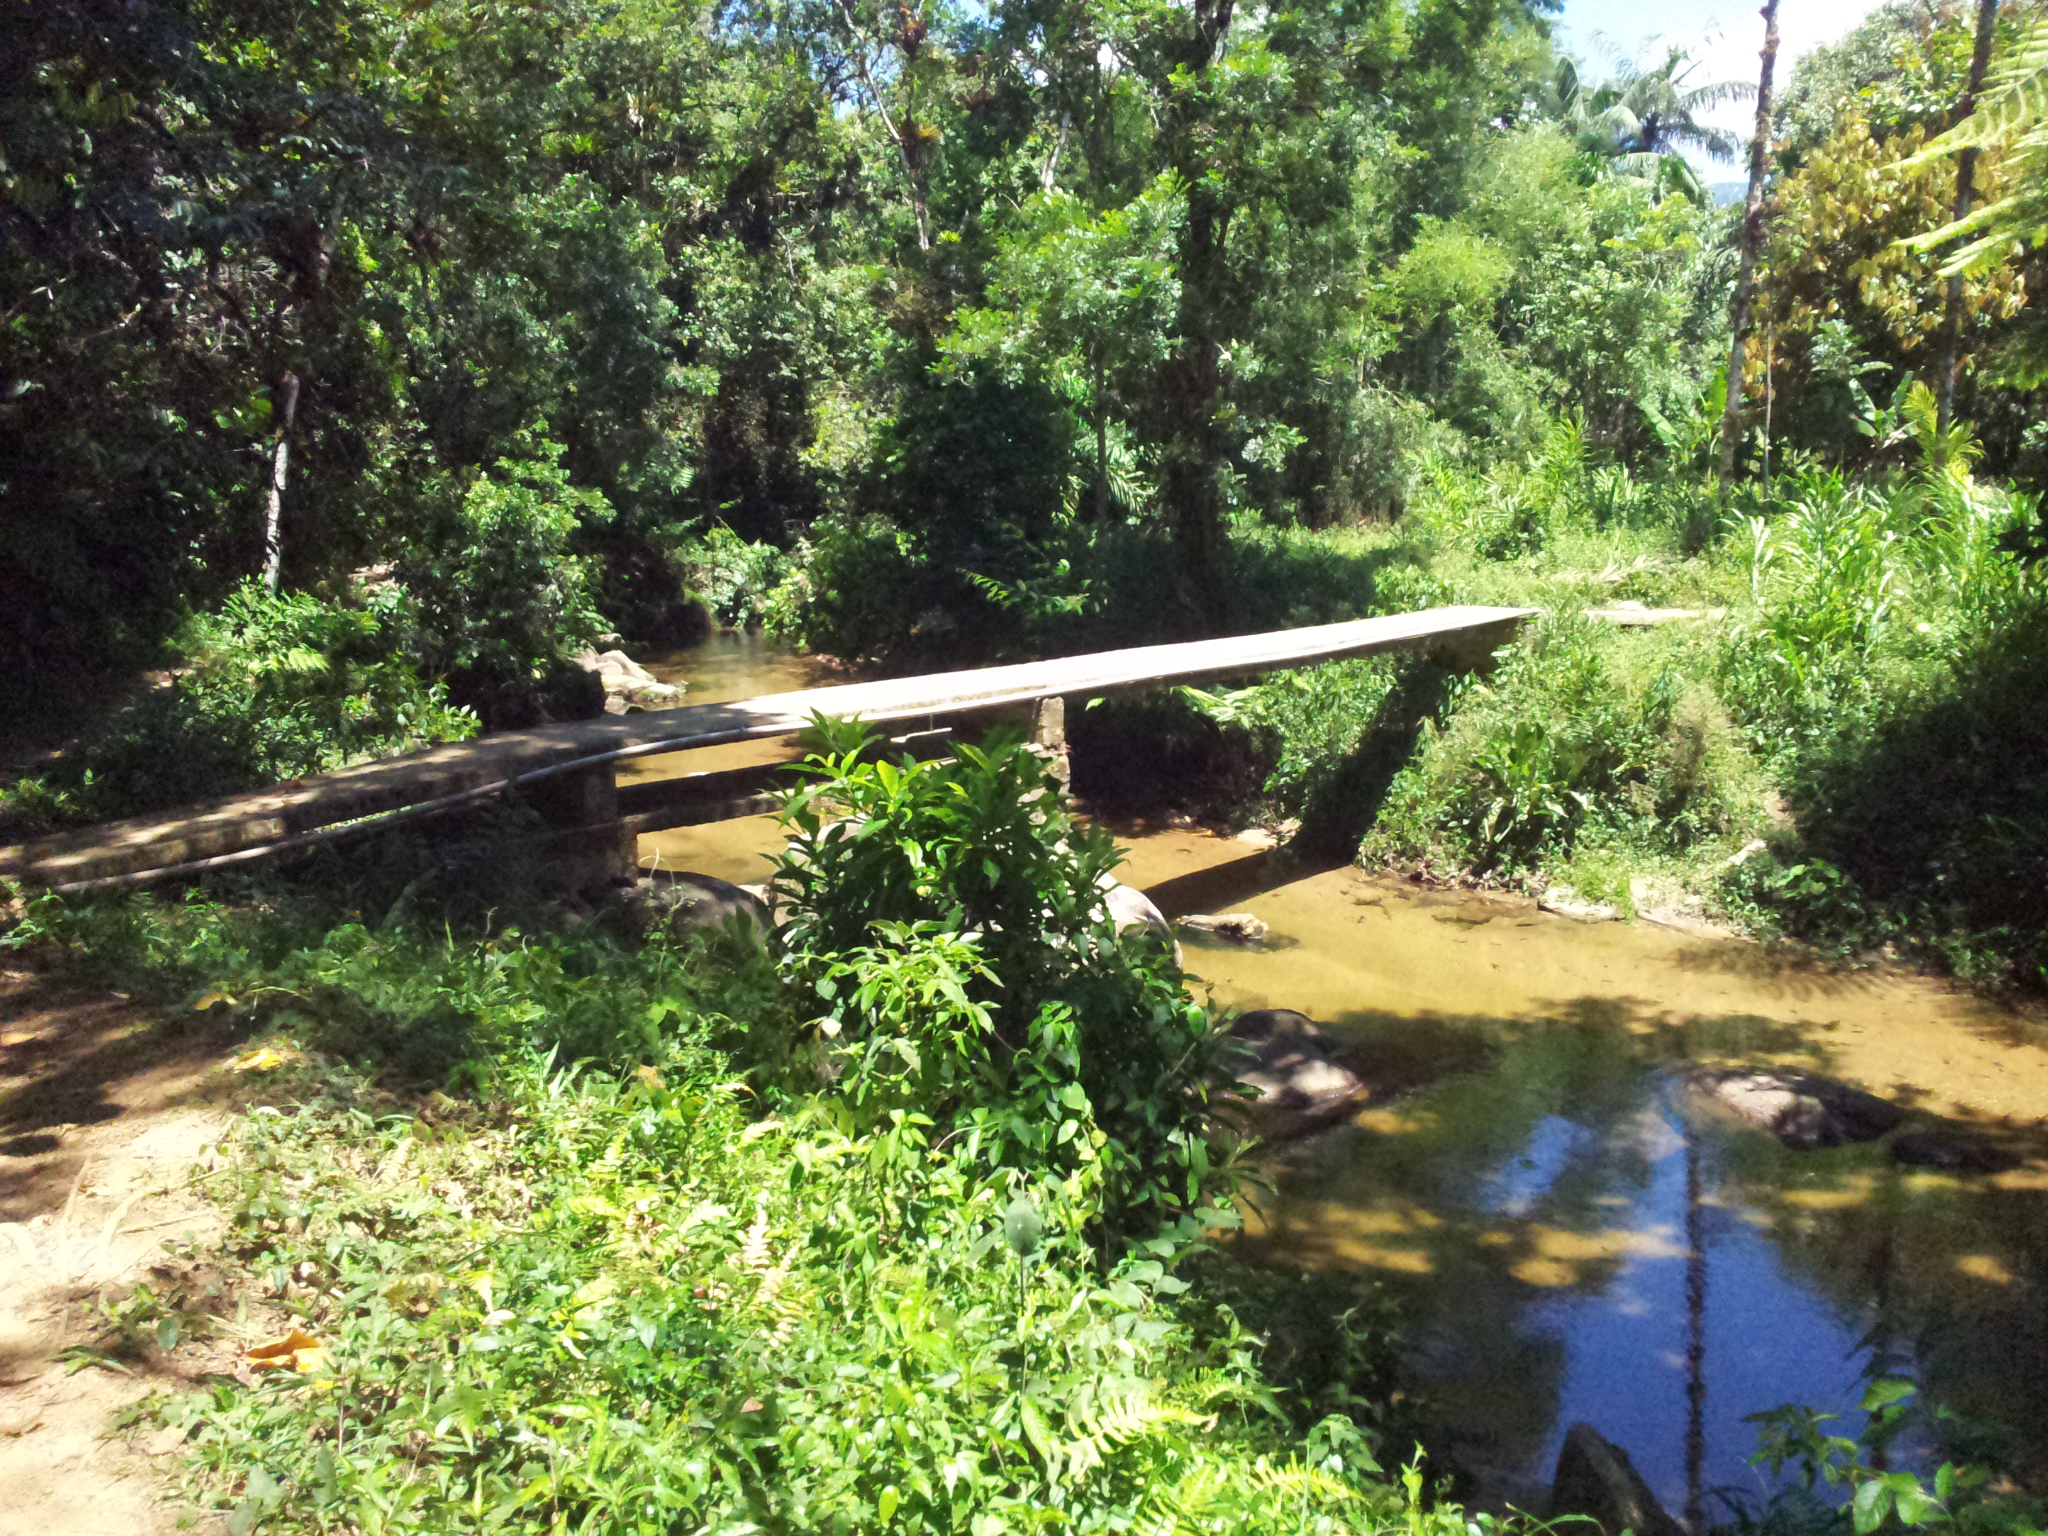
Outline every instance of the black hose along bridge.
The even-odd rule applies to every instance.
[[[1449,669],[1483,669],[1535,609],[1459,606],[1296,629],[1119,650],[1044,661],[809,689],[719,704],[688,705],[500,734],[443,745],[166,813],[103,824],[0,849],[0,877],[62,892],[110,889],[203,873],[397,826],[508,794],[532,806],[544,823],[545,856],[574,884],[596,884],[635,872],[637,838],[643,833],[761,813],[780,764],[757,765],[618,786],[617,765],[641,757],[798,734],[817,714],[919,728],[895,740],[912,753],[943,751],[954,723],[1014,719],[1048,750],[1064,753],[1064,701],[1156,687],[1253,677],[1278,670],[1393,651],[1419,650]]]

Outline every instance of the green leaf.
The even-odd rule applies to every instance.
[[[1874,1478],[1861,1484],[1857,1489],[1852,1502],[1853,1527],[1858,1536],[1868,1536],[1882,1525],[1890,1512],[1893,1500],[1893,1490],[1881,1479]]]
[[[1898,1378],[1886,1377],[1873,1382],[1866,1392],[1862,1404],[1864,1411],[1872,1412],[1905,1400],[1915,1395],[1917,1388],[1912,1382]]]

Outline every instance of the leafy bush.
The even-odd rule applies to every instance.
[[[916,644],[920,625],[935,616],[926,604],[936,579],[914,539],[882,519],[823,519],[793,553],[790,572],[768,597],[764,615],[767,627],[806,649],[852,660],[901,656]]]
[[[1207,1014],[1187,998],[1171,961],[1156,944],[1120,935],[1104,904],[1104,883],[1119,856],[1103,831],[1074,824],[1049,766],[1017,740],[999,736],[952,759],[896,764],[865,757],[871,739],[849,727],[822,725],[824,746],[803,765],[811,781],[792,795],[782,813],[791,838],[774,876],[791,976],[824,1012],[818,1026],[832,1046],[851,1129],[866,1132],[905,1112],[927,1117],[947,1136],[961,1136],[986,1167],[1056,1170],[1113,1229],[1149,1225],[1200,1202],[1211,1173],[1203,1130],[1213,1046]]]
[[[1366,856],[1515,870],[1567,856],[1588,827],[1627,838],[1643,849],[1685,847],[1733,832],[1748,813],[1745,772],[1731,757],[1737,751],[1710,691],[1686,678],[1677,663],[1626,666],[1607,633],[1585,620],[1544,622],[1490,679],[1469,681],[1454,694],[1446,724],[1426,733],[1421,751],[1390,790],[1388,810],[1366,844]]]
[[[44,778],[44,815],[104,818],[133,814],[398,753],[436,741],[467,738],[478,728],[474,713],[450,706],[442,684],[424,682],[407,655],[417,612],[405,591],[387,584],[352,602],[332,602],[307,593],[269,594],[253,580],[234,590],[220,612],[190,618],[179,640],[187,663],[170,684],[127,709],[67,767]]]
[[[1974,634],[1959,638],[1955,658],[1898,681],[1871,706],[1865,730],[1832,735],[1795,765],[1788,783],[1799,834],[1733,880],[1739,898],[1760,908],[1790,933],[1840,948],[1905,942],[1977,981],[2048,989],[2048,904],[2048,720],[2041,708],[2041,675],[2048,662],[2048,621],[2037,597],[1986,619]]]
[[[1381,657],[1276,673],[1251,687],[1219,693],[1196,689],[1182,690],[1211,720],[1253,732],[1271,765],[1262,791],[1273,814],[1300,819],[1334,789],[1348,759],[1379,719],[1397,680],[1395,663]]]
[[[1884,1529],[1906,1528],[1969,1533],[1973,1536],[2022,1536],[2040,1530],[2044,1513],[2037,1500],[2019,1495],[2010,1483],[1995,1484],[1988,1468],[1945,1461],[1928,1476],[1892,1467],[1897,1448],[1922,1433],[1939,1443],[1947,1414],[1918,1402],[1918,1387],[1903,1378],[1879,1375],[1872,1379],[1859,1404],[1867,1418],[1855,1439],[1830,1433],[1825,1426],[1836,1416],[1799,1405],[1785,1405],[1748,1418],[1759,1426],[1759,1447],[1751,1461],[1768,1467],[1775,1481],[1787,1466],[1797,1466],[1800,1481],[1789,1497],[1781,1493],[1759,1518],[1740,1510],[1739,1528],[1766,1536],[1795,1531],[1805,1536],[1867,1536]]]
[[[768,616],[770,595],[785,578],[787,561],[773,545],[747,542],[723,522],[712,524],[702,535],[683,545],[679,552],[690,591],[705,604],[718,624],[746,628],[762,622]]]
[[[570,659],[607,627],[593,605],[588,567],[570,551],[573,538],[585,519],[601,523],[611,512],[601,493],[572,486],[558,462],[562,449],[542,442],[526,458],[502,460],[458,486],[444,482],[425,499],[431,513],[406,546],[396,568],[399,579],[418,598],[424,654],[435,670],[447,676],[456,698],[476,709],[488,729],[516,728],[549,719],[593,716],[602,709],[602,691]]]

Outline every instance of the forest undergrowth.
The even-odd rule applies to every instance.
[[[1231,1096],[1209,1021],[1161,949],[1114,932],[1095,881],[1114,853],[1060,812],[1045,766],[1014,742],[938,764],[875,764],[845,735],[787,807],[797,847],[777,875],[788,903],[775,943],[737,932],[638,938],[613,908],[567,928],[508,889],[332,863],[314,888],[225,886],[178,900],[30,898],[15,909],[3,942],[39,966],[84,968],[169,1011],[226,1009],[253,1027],[244,1109],[208,1191],[231,1215],[223,1258],[246,1282],[226,1299],[141,1290],[109,1307],[102,1359],[146,1356],[198,1331],[284,1339],[278,1369],[134,1410],[183,1433],[193,1491],[237,1532],[264,1531],[1218,1530],[1467,1533],[1490,1526],[1436,1501],[1385,1417],[1388,1322],[1354,1286],[1245,1271],[1216,1249],[1242,1179],[1211,1109]]]

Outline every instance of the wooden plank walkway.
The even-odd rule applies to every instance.
[[[304,841],[310,834],[400,812],[482,797],[514,784],[540,798],[587,780],[550,815],[558,825],[589,825],[618,815],[611,766],[631,758],[744,738],[795,735],[818,713],[884,723],[972,716],[1064,697],[1086,698],[1130,689],[1218,680],[1413,647],[1433,647],[1456,665],[1478,665],[1535,610],[1464,606],[1282,631],[1113,651],[1053,660],[810,689],[721,704],[688,705],[452,743],[163,814],[115,822],[0,849],[0,876],[57,887],[172,868]]]

